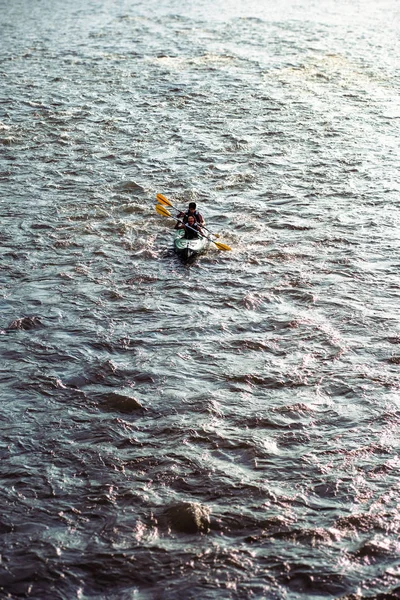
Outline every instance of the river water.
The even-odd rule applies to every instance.
[[[173,0],[0,1],[1,305],[0,598],[100,600],[400,598],[400,468],[399,180],[399,4],[395,1],[273,0],[177,2]],[[179,209],[196,200],[209,227],[232,252],[212,248],[192,265],[182,265],[172,249],[173,220],[155,213],[156,193],[162,193]],[[183,513],[193,519],[188,527],[181,522]]]

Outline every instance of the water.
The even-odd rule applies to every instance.
[[[394,0],[357,3],[307,0],[245,3],[110,2],[1,1],[0,177],[2,186],[1,337],[1,536],[0,597],[43,599],[203,599],[400,598],[399,521],[399,218],[399,10]],[[213,248],[190,267],[182,265],[172,251],[172,221],[154,211],[156,193],[162,193],[180,208],[195,199],[219,240],[233,247],[230,253]],[[189,529],[170,517],[185,502],[199,519]]]

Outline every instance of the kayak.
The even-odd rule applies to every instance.
[[[193,261],[196,257],[207,250],[210,244],[208,239],[204,237],[200,237],[196,239],[188,239],[184,238],[184,231],[185,230],[181,229],[176,231],[174,239],[174,247],[175,251],[181,258],[185,262],[189,262]]]

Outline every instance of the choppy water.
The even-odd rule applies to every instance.
[[[0,148],[1,210],[1,429],[0,598],[46,599],[203,599],[400,598],[399,428],[400,424],[399,238],[399,13],[398,2],[286,1],[200,3],[111,1],[0,1],[1,44]],[[233,252],[214,249],[188,268],[172,252],[172,222],[153,211],[158,191],[180,206],[197,201],[210,227]],[[198,532],[185,532],[171,517],[173,506],[188,502],[203,520]]]

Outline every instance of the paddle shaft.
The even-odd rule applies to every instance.
[[[190,229],[195,232],[202,237],[211,241],[213,241],[212,239],[206,236],[196,229],[190,226],[186,223],[184,223],[181,219],[177,219],[176,217],[176,219],[178,222],[183,224],[186,229],[186,226],[189,230]]]

